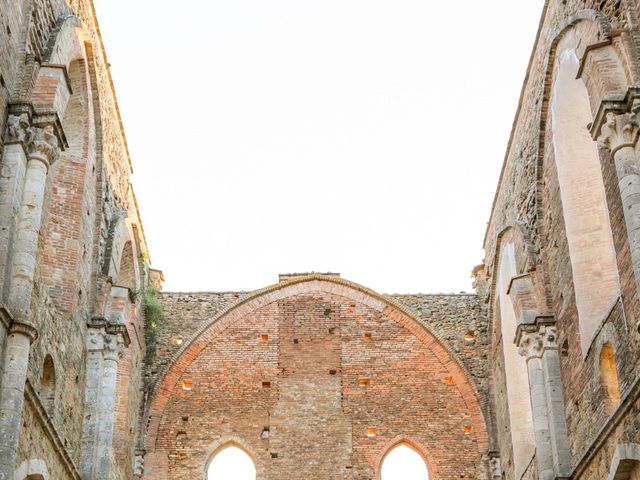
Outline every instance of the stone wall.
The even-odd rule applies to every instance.
[[[147,252],[136,202],[130,185],[131,165],[114,91],[92,4],[90,0],[36,0],[15,2],[2,0],[0,7],[0,127],[0,153],[3,157],[0,193],[0,288],[5,302],[16,303],[9,292],[12,287],[11,265],[16,254],[15,240],[21,227],[16,220],[22,199],[25,168],[20,162],[30,161],[28,139],[17,130],[6,130],[9,115],[15,122],[17,105],[28,127],[44,115],[57,136],[56,153],[51,155],[43,192],[42,210],[36,215],[35,271],[30,279],[31,299],[27,304],[28,316],[19,320],[30,324],[38,334],[28,353],[23,417],[20,426],[16,465],[46,464],[49,478],[78,478],[92,415],[86,410],[88,385],[94,380],[87,373],[89,322],[116,333],[106,334],[127,337],[117,381],[121,398],[114,419],[115,431],[114,475],[116,470],[132,478],[136,442],[140,443],[139,416],[143,395],[144,319],[140,302],[120,308],[114,301],[112,283],[117,281],[121,263],[130,272],[128,286],[132,296],[146,284]],[[42,409],[40,394],[44,359],[51,358],[54,374],[53,406]],[[0,330],[0,355],[8,338],[4,324]],[[129,240],[126,253],[121,247]],[[6,472],[0,467],[0,478]]]
[[[502,338],[496,311],[494,287],[499,261],[498,253],[505,229],[515,228],[521,231],[530,258],[518,260],[518,274],[533,274],[540,286],[538,314],[553,314],[557,325],[560,361],[572,466],[578,478],[606,478],[616,441],[640,442],[640,433],[624,408],[618,413],[607,410],[598,364],[600,348],[607,342],[613,343],[622,396],[634,394],[640,358],[638,352],[640,338],[635,323],[639,315],[636,283],[616,170],[608,150],[601,146],[598,150],[616,260],[622,294],[597,321],[598,327],[593,339],[582,339],[567,232],[566,217],[570,212],[563,208],[552,135],[551,101],[555,50],[559,42],[570,32],[580,38],[581,77],[589,92],[591,110],[595,118],[602,101],[614,94],[623,94],[637,79],[638,52],[633,37],[636,33],[623,30],[632,25],[637,28],[637,7],[625,9],[631,2],[614,1],[590,2],[568,0],[546,2],[506,155],[485,239],[485,275],[480,282],[489,285],[488,300],[492,324],[492,364],[494,372],[497,439],[504,471],[510,479],[512,459],[508,405],[504,398],[508,380],[502,375],[503,347],[512,338]],[[608,70],[602,67],[592,68],[594,57],[610,55]],[[612,86],[616,78],[625,79],[626,87]],[[620,67],[615,67],[613,51],[621,58]],[[580,182],[580,172],[575,169],[573,182]],[[583,128],[592,128],[592,122]]]

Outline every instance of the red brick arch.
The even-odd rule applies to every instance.
[[[189,338],[171,360],[169,364],[152,387],[147,412],[147,433],[144,446],[149,453],[155,450],[158,432],[166,406],[173,394],[173,390],[188,367],[212,341],[230,325],[259,308],[285,298],[312,292],[323,292],[344,297],[367,306],[383,315],[404,328],[421,342],[438,360],[453,378],[457,389],[470,417],[470,424],[477,440],[480,456],[484,455],[488,448],[488,435],[479,395],[468,373],[454,354],[442,340],[407,309],[394,301],[357,284],[335,277],[320,275],[309,275],[291,279],[255,292],[208,321]],[[388,447],[380,452],[380,460]]]

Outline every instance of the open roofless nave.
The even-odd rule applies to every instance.
[[[238,469],[259,480],[334,479],[385,480],[393,464],[414,457],[430,480],[477,479],[530,479],[639,480],[640,476],[640,0],[546,0],[484,240],[485,262],[473,268],[475,294],[433,295],[383,295],[333,274],[282,274],[277,283],[254,292],[163,293],[163,274],[149,265],[149,247],[130,182],[131,164],[108,65],[91,0],[0,0],[0,298],[0,480],[216,479],[215,470],[228,454],[238,457]]]

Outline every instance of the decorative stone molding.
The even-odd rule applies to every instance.
[[[27,138],[29,126],[30,126],[30,119],[27,113],[22,113],[17,115],[10,114],[7,121],[7,127],[5,135],[5,144],[9,144],[24,143]]]

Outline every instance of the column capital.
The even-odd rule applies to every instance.
[[[611,94],[603,99],[597,111],[590,129],[593,139],[598,141],[601,147],[611,149],[612,156],[623,147],[635,147],[639,136],[638,127],[640,118],[637,114],[640,110],[640,86],[632,86],[624,94]]]
[[[557,350],[557,331],[554,317],[538,317],[534,323],[530,324],[522,324],[517,327],[515,342],[519,349],[519,354],[528,360],[532,358],[541,358],[546,350]]]
[[[9,333],[12,334],[19,334],[24,336],[28,338],[30,343],[32,343],[36,340],[38,336],[38,332],[35,326],[30,323],[26,322],[22,322],[14,320],[11,326]]]
[[[636,100],[633,105],[633,111],[626,113],[607,112],[606,120],[600,129],[601,133],[597,140],[600,145],[610,150],[612,156],[621,149],[627,147],[635,148],[640,132],[640,100]]]
[[[21,144],[28,157],[45,162],[47,167],[54,163],[62,149],[69,147],[58,115],[54,112],[37,110],[29,103],[15,103],[8,106],[9,114],[4,136],[5,144]]]
[[[36,126],[30,127],[27,132],[27,140],[28,138],[27,149],[29,159],[41,161],[48,167],[53,164],[58,157],[60,152],[59,142],[53,125],[48,124],[40,127]]]

